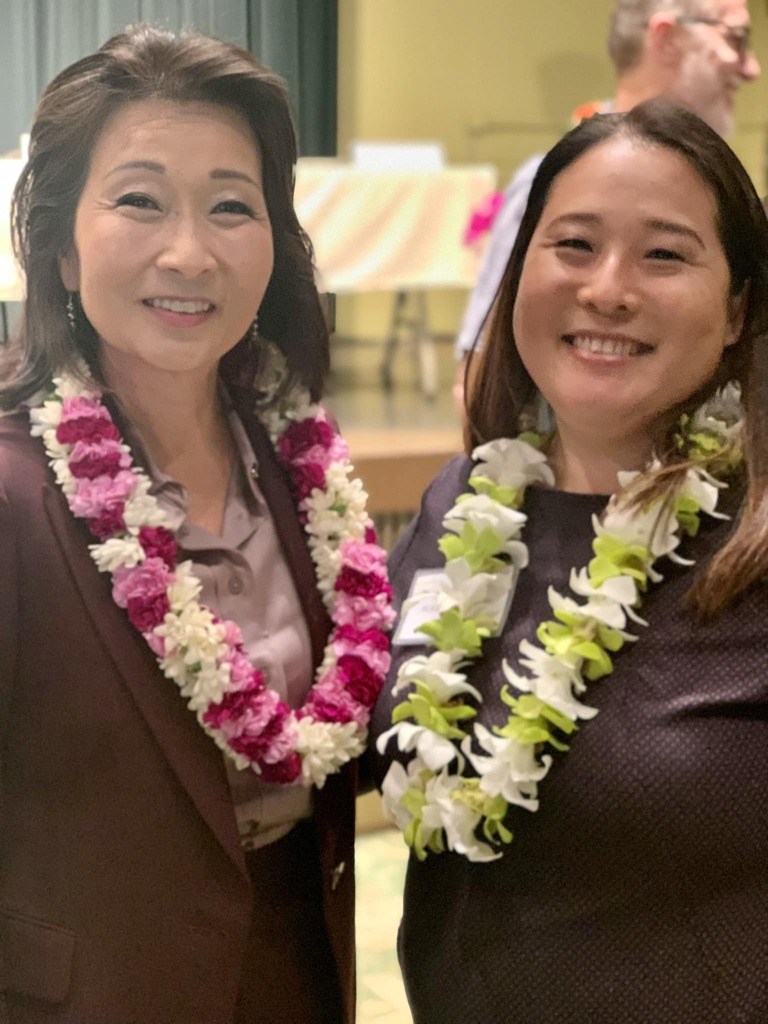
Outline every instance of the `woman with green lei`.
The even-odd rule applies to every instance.
[[[399,612],[393,667],[374,714],[378,774],[388,806],[411,849],[398,949],[415,1024],[566,1024],[758,1024],[768,1017],[768,467],[768,223],[748,176],[728,146],[693,114],[653,101],[626,114],[595,116],[560,141],[542,163],[500,292],[468,408],[466,455],[451,462],[429,487],[419,514],[393,555],[391,569]]]

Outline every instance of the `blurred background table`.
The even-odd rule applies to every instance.
[[[383,385],[391,386],[391,365],[396,347],[405,331],[414,345],[419,364],[422,392],[433,398],[436,384],[434,343],[429,331],[425,293],[427,289],[473,288],[479,270],[481,251],[463,244],[463,235],[471,213],[496,187],[496,169],[489,165],[448,166],[432,170],[369,169],[334,158],[305,158],[298,161],[295,193],[298,218],[312,241],[323,289],[335,294],[380,291],[393,293],[393,305],[382,367]]]

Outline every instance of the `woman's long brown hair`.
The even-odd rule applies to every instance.
[[[465,431],[466,452],[493,438],[516,434],[521,415],[535,400],[538,392],[519,356],[512,328],[513,312],[526,253],[547,201],[553,182],[562,171],[592,147],[616,137],[627,137],[646,145],[666,148],[684,157],[715,196],[718,213],[717,229],[730,270],[730,292],[735,296],[746,290],[746,307],[742,332],[738,342],[726,349],[715,376],[681,405],[677,413],[690,413],[731,380],[741,387],[744,415],[743,499],[731,536],[700,571],[689,594],[690,606],[702,616],[716,613],[757,582],[768,579],[768,220],[748,175],[727,143],[694,114],[661,100],[651,100],[624,114],[597,115],[571,131],[547,154],[533,182],[528,204],[498,295],[478,367],[467,367],[472,380]],[[677,452],[672,440],[660,454],[662,465],[658,473],[650,474],[641,490],[629,496],[637,504],[677,491],[690,465]]]

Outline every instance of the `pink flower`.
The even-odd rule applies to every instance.
[[[339,625],[349,624],[361,629],[385,629],[390,626],[395,618],[395,614],[389,603],[388,595],[383,592],[372,598],[363,597],[341,592],[336,600],[333,615],[334,621]]]
[[[119,607],[126,608],[129,618],[133,625],[143,633],[149,632],[162,622],[170,607],[167,593],[167,589],[172,577],[162,559],[151,558],[132,568],[121,568],[116,571],[113,578],[113,598]]]
[[[362,573],[370,573],[377,572],[385,575],[387,555],[383,549],[375,545],[354,539],[349,539],[342,542],[340,548],[344,565],[352,568]]]
[[[329,453],[329,457],[332,462],[348,461],[350,456],[348,445],[340,435],[335,433],[333,439]]]
[[[330,450],[334,435],[332,428],[325,421],[318,419],[305,419],[305,420],[291,424],[278,440],[277,445],[281,457],[285,462],[293,463],[303,459],[309,450],[319,446],[325,451]]]
[[[90,530],[98,539],[103,541],[125,531],[124,511],[125,505],[121,503],[112,508],[106,509],[97,517],[86,520]]]
[[[358,702],[369,708],[373,706],[379,694],[383,681],[383,677],[375,672],[362,658],[352,655],[344,655],[338,660],[337,669],[346,680],[346,690]]]
[[[265,763],[276,764],[294,752],[295,738],[294,730],[286,727],[289,710],[285,704],[278,703],[265,727],[246,731],[230,740],[230,746],[235,752],[243,755],[250,761],[258,764]]]
[[[118,441],[110,439],[104,439],[95,441],[77,441],[73,448],[69,460],[69,468],[75,478],[85,478],[91,480],[105,474],[113,477],[119,470],[129,469],[131,463],[131,456],[122,450]]]
[[[256,670],[249,659],[243,651],[236,649],[232,655],[224,659],[230,666],[230,678],[232,686],[237,690],[248,689],[253,681],[255,672],[261,678],[261,673]]]
[[[174,569],[176,563],[178,548],[174,535],[164,527],[154,527],[142,526],[139,531],[138,538],[147,557],[151,558],[160,557],[170,569]]]
[[[105,511],[114,510],[116,506],[122,506],[133,491],[136,479],[135,474],[128,470],[122,470],[113,477],[102,476],[93,480],[81,479],[78,483],[76,492],[68,497],[69,506],[74,515],[83,518],[99,518]]]
[[[144,635],[149,647],[158,658],[164,658],[166,655],[166,645],[165,638],[147,630]]]
[[[56,431],[56,437],[60,444],[74,444],[79,441],[119,440],[119,433],[109,414],[108,410],[98,402],[81,397],[66,398],[62,403],[61,421]]]
[[[377,536],[375,528],[371,525],[367,525],[365,529],[365,542],[368,544],[377,544]]]
[[[343,592],[353,595],[372,599],[382,593],[391,598],[392,591],[386,577],[373,572],[361,572],[349,566],[344,566],[338,575],[334,584],[334,589],[338,592]]]

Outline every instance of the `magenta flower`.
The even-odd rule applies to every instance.
[[[361,572],[345,564],[338,575],[334,584],[334,590],[352,595],[371,599],[382,593],[391,598],[392,592],[386,576],[380,575],[374,572]]]
[[[377,673],[361,658],[354,655],[344,655],[339,658],[337,667],[339,671],[346,679],[346,689],[354,699],[368,708],[373,707],[381,688],[383,681],[383,677]]]
[[[74,444],[79,441],[119,440],[119,433],[106,408],[96,401],[82,397],[66,398],[62,403],[61,421],[56,430],[56,437],[60,444]]]
[[[285,704],[278,703],[269,721],[263,726],[235,737],[229,743],[234,752],[244,755],[250,762],[276,764],[294,752],[295,735],[293,730],[286,728],[286,719],[290,711]]]
[[[156,527],[142,526],[139,531],[138,537],[147,558],[161,558],[170,569],[175,568],[177,559],[178,547],[174,535],[164,527]]]
[[[203,716],[203,721],[208,725],[220,731],[234,749],[238,749],[232,741],[244,735],[248,737],[259,734],[272,719],[279,702],[277,694],[265,688],[264,677],[259,671],[253,669],[252,674],[253,678],[251,686],[244,690],[226,692],[219,703],[210,705]]]
[[[104,509],[99,516],[87,520],[87,524],[90,530],[98,539],[103,541],[125,531],[124,510],[125,506],[122,502],[112,508]]]
[[[261,776],[262,780],[268,783],[290,783],[298,779],[301,773],[301,758],[297,753],[293,753],[276,764],[265,763],[261,763]]]
[[[325,482],[325,472],[322,466],[315,463],[311,463],[304,465],[292,466],[290,474],[295,496],[299,502],[310,496],[314,488],[323,489]]]
[[[74,477],[93,480],[102,475],[114,476],[118,471],[128,469],[131,464],[131,456],[122,450],[118,441],[110,439],[104,439],[95,441],[79,441],[75,443],[69,458],[69,468]]]
[[[346,675],[337,667],[324,674],[310,694],[304,708],[297,713],[299,717],[313,716],[316,720],[343,723],[354,721],[362,727],[366,726],[369,718],[369,709],[353,699],[346,689]]]
[[[310,450],[318,446],[327,451],[333,442],[334,433],[331,427],[324,421],[317,419],[309,419],[291,424],[278,440],[277,444],[280,455],[284,461],[292,463],[296,462]]]

